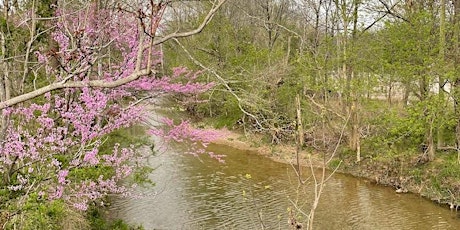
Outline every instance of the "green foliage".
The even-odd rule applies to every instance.
[[[7,222],[5,229],[22,229],[26,230],[43,229],[57,230],[64,229],[87,229],[88,227],[87,223],[82,214],[71,209],[62,200],[48,201],[44,199],[35,193],[31,193],[24,202],[22,209],[19,212],[15,212],[15,207],[8,207],[8,210],[2,210],[3,213],[12,215],[11,220]]]
[[[239,119],[244,118],[238,103],[247,111],[253,114],[259,114],[267,119],[275,119],[277,111],[283,111],[292,101],[292,89],[286,88],[278,90],[279,82],[291,81],[289,84],[298,84],[295,78],[291,78],[285,64],[285,57],[286,43],[281,43],[271,48],[267,47],[266,37],[262,39],[259,33],[255,33],[254,28],[242,25],[246,22],[236,21],[226,16],[224,12],[219,12],[205,30],[196,36],[181,40],[184,45],[194,58],[205,66],[214,70],[224,77],[229,87],[242,99],[239,103],[231,94],[225,92],[227,88],[220,85],[210,92],[202,96],[209,103],[197,104],[193,111],[195,116],[202,117],[212,117],[216,127],[233,127]],[[184,65],[192,69],[196,69],[196,65],[184,53],[179,46],[169,44],[165,46],[166,62],[169,67],[180,65]],[[205,80],[211,80],[223,83],[211,73],[205,72],[201,77]],[[283,103],[282,108],[279,102]]]
[[[331,169],[335,169],[339,167],[342,163],[342,160],[336,158],[334,159],[333,159],[329,162],[328,167]]]
[[[121,147],[126,147],[133,146],[136,148],[141,148],[153,145],[151,139],[145,136],[145,131],[146,127],[138,125],[132,127],[120,129],[113,132],[108,135],[106,140],[103,144],[100,149],[100,154],[111,154],[113,149],[113,145],[119,145],[121,149]],[[102,175],[105,178],[109,178],[116,174],[110,167],[102,167],[97,167],[85,168],[85,170],[75,170],[70,173],[69,177],[74,176],[81,178],[97,178]],[[154,168],[147,166],[141,167],[136,167],[134,172],[130,176],[127,182],[136,184],[149,186],[154,185],[154,182],[149,179],[149,175],[153,172]]]
[[[294,77],[286,77],[284,82],[281,86],[277,87],[274,93],[273,93],[276,98],[276,102],[275,100],[276,105],[273,109],[278,113],[285,113],[293,115],[295,111],[294,107],[292,106],[295,100],[296,95],[303,90],[303,83]]]
[[[151,167],[145,166],[143,167],[141,167],[137,168],[135,172],[131,175],[132,181],[133,182],[137,184],[144,185],[151,185],[151,186],[155,185],[154,180],[153,182],[150,178],[149,180],[149,175],[155,170]]]
[[[411,175],[416,183],[419,184],[421,184],[424,179],[423,177],[424,173],[422,169],[419,168],[416,168],[412,169],[409,173],[409,175]]]
[[[207,110],[214,115],[212,121],[213,125],[217,128],[221,128],[225,127],[229,128],[233,127],[242,116],[243,114],[241,110],[239,109],[237,100],[233,97],[225,93],[226,96],[222,95],[222,97],[214,96],[207,105],[202,105],[201,109],[204,111]]]
[[[151,143],[150,139],[144,137],[145,131],[145,127],[138,125],[127,128],[119,129],[109,134],[101,146],[100,151],[99,149],[100,154],[107,154],[111,153],[115,144],[119,144],[121,148],[122,147],[128,147],[132,145],[138,147],[144,145],[150,145]]]
[[[27,39],[29,36],[28,30],[25,29],[25,28],[13,26],[12,22],[8,21],[2,16],[0,16],[0,30],[6,35],[5,38],[6,45],[7,49],[5,49],[5,53],[0,54],[8,57],[17,55],[21,52],[26,49],[25,43],[26,44],[27,43]]]
[[[39,16],[42,17],[50,17],[54,16],[55,11],[53,8],[53,4],[54,4],[58,1],[54,0],[42,0],[37,3],[38,2],[35,2],[37,9],[36,11]]]
[[[112,177],[116,174],[115,173],[111,167],[107,166],[94,166],[92,167],[78,168],[73,170],[69,172],[69,176],[68,176],[70,180],[75,179],[73,180],[92,179],[96,179],[102,176],[104,180]]]
[[[439,173],[435,173],[437,177],[446,179],[447,178],[455,178],[455,180],[460,180],[460,168],[457,161],[457,157],[456,154],[448,153],[438,157],[441,159],[437,162],[433,162],[433,166],[434,164],[438,170],[439,168]]]
[[[143,229],[139,227],[135,228],[131,227],[119,220],[112,222],[108,222],[104,216],[98,214],[97,207],[92,207],[85,218],[84,212],[77,211],[63,200],[56,200],[50,201],[44,197],[39,196],[35,191],[27,195],[22,191],[10,191],[5,187],[0,188],[0,201],[2,205],[0,213],[0,224],[2,225],[6,222],[6,229],[65,229],[89,229],[88,221],[90,222],[93,229]],[[118,142],[121,146],[140,145],[151,144],[145,136],[143,127],[130,127],[132,128],[121,129],[113,133],[108,135],[106,140],[100,149],[100,154],[110,154],[113,149],[113,145]],[[111,178],[115,173],[111,167],[105,166],[95,166],[91,167],[77,168],[69,172],[68,179],[74,181],[84,181],[90,179],[96,179],[101,176],[105,179]],[[148,175],[154,170],[150,167],[137,168],[128,182],[133,183],[153,185],[153,182],[149,180]],[[55,158],[59,160],[64,165],[69,163],[69,155],[56,155]],[[10,205],[9,200],[24,199],[20,207]],[[14,180],[9,183],[11,185],[20,184],[16,176],[12,175]],[[2,215],[11,217],[8,220],[1,220]],[[35,180],[43,180],[46,178],[29,178]],[[13,174],[20,174],[23,170],[18,170]],[[12,202],[11,204],[17,204]]]
[[[50,202],[42,202],[35,200],[38,196],[34,193],[27,202],[22,211],[26,213],[25,217],[28,220],[23,223],[23,229],[60,229],[61,221],[64,220],[66,210],[66,206],[63,202],[58,200]]]
[[[93,207],[88,211],[87,216],[92,230],[141,230],[145,229],[141,226],[134,227],[129,225],[122,220],[120,219],[112,220],[108,220],[107,217],[102,214],[102,209],[97,207]]]
[[[439,22],[439,7],[415,1],[413,6],[401,12],[406,20],[393,19],[385,20],[378,26],[367,28],[359,23],[352,29],[353,18],[344,19],[334,18],[328,26],[320,14],[319,28],[307,26],[297,18],[296,10],[279,24],[279,38],[273,47],[269,48],[266,19],[256,11],[252,12],[259,5],[248,3],[249,17],[237,13],[232,5],[220,12],[204,31],[197,36],[181,40],[192,56],[224,78],[234,93],[242,100],[238,102],[218,80],[216,89],[201,97],[209,101],[195,107],[198,117],[209,119],[218,127],[233,127],[239,119],[244,118],[249,129],[259,129],[252,120],[241,112],[238,103],[247,111],[256,116],[267,129],[276,130],[286,125],[294,124],[296,113],[294,99],[297,94],[301,95],[302,121],[307,138],[314,138],[316,147],[321,138],[329,139],[329,143],[336,143],[339,134],[343,134],[341,157],[350,158],[357,153],[345,147],[351,136],[353,125],[357,125],[363,158],[389,166],[401,165],[399,161],[412,162],[406,174],[413,175],[417,183],[431,181],[428,165],[440,169],[439,174],[451,178],[457,173],[451,159],[444,159],[440,150],[435,158],[447,163],[432,164],[419,159],[425,151],[430,136],[436,146],[455,146],[459,113],[456,102],[460,91],[454,85],[451,92],[440,96],[436,91],[439,80],[448,79],[450,84],[458,82],[457,59],[455,30],[459,26],[448,20],[446,30],[446,44],[440,45]],[[193,69],[198,68],[176,44],[165,45],[166,63],[171,66],[183,64]],[[344,20],[350,20],[349,34],[328,30]],[[440,189],[445,189],[446,181],[436,176],[432,181]],[[177,20],[185,28],[191,28],[197,25],[197,21],[187,23]],[[442,45],[446,47],[447,52],[441,63],[439,49]],[[351,102],[356,105],[357,117],[350,117]],[[213,74],[206,72],[201,76],[207,80],[216,80]],[[273,133],[267,132],[266,140],[271,141]],[[391,91],[391,101],[387,99]]]
[[[425,136],[427,125],[427,121],[423,115],[424,108],[423,103],[419,103],[414,106],[409,107],[407,116],[388,118],[393,120],[394,124],[389,130],[389,138],[394,140],[398,143],[403,145],[408,144],[418,144],[423,143],[423,137]]]
[[[446,129],[452,129],[454,124],[454,120],[450,118],[452,113],[447,111],[451,115],[444,116],[445,120],[439,120],[439,111],[447,109],[439,102],[439,97],[430,97],[423,101],[418,102],[406,107],[404,112],[400,107],[393,107],[382,108],[379,106],[372,108],[368,107],[367,111],[374,110],[374,112],[371,112],[372,116],[366,116],[366,123],[371,125],[373,128],[373,135],[365,143],[368,147],[370,149],[390,147],[390,146],[403,148],[398,150],[417,148],[424,143],[426,135],[430,126],[437,127],[442,126]],[[452,140],[452,131],[446,140]],[[440,123],[434,123],[435,120]]]

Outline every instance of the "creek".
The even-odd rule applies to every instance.
[[[145,229],[263,229],[288,229],[289,208],[293,209],[293,203],[297,204],[304,212],[308,212],[314,196],[313,180],[299,187],[293,168],[289,165],[276,162],[252,152],[235,149],[227,146],[211,144],[207,150],[226,155],[224,164],[203,155],[199,157],[182,154],[187,146],[173,145],[149,159],[149,164],[155,169],[149,177],[157,185],[147,188],[136,188],[145,195],[140,198],[122,198],[114,200],[109,208],[111,216],[122,219],[131,224],[137,225],[142,224]],[[373,184],[365,180],[342,174],[336,173],[327,183],[315,214],[314,229],[460,229],[460,219],[457,213],[413,194],[396,194],[394,189]]]

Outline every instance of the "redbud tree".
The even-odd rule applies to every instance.
[[[214,84],[198,82],[196,73],[180,67],[172,69],[169,75],[162,75],[157,70],[163,55],[156,46],[170,39],[190,36],[201,31],[224,1],[215,1],[209,13],[195,30],[158,36],[164,14],[171,5],[171,1],[143,1],[139,4],[118,4],[103,9],[94,3],[76,6],[64,3],[55,5],[55,15],[47,21],[49,27],[41,33],[47,33],[48,44],[26,50],[32,56],[28,60],[35,76],[33,83],[25,82],[32,90],[8,97],[3,97],[0,106],[2,117],[2,132],[0,146],[0,172],[3,176],[0,181],[0,211],[3,217],[0,223],[5,226],[27,212],[25,206],[30,200],[45,203],[60,200],[73,209],[84,211],[92,204],[110,194],[133,196],[133,185],[119,183],[131,176],[138,168],[143,166],[145,155],[138,152],[134,146],[121,146],[117,144],[110,147],[110,151],[101,151],[101,147],[114,131],[140,123],[148,117],[147,100],[169,94],[189,95],[201,93],[211,88]],[[189,151],[193,154],[204,153],[202,147],[216,137],[215,132],[195,129],[186,121],[177,123],[165,118],[163,128],[151,127],[147,134],[161,136],[165,141],[192,142],[195,147]],[[24,21],[37,20],[33,10],[24,13],[15,26],[24,26]],[[210,153],[211,157],[221,160],[221,156]]]

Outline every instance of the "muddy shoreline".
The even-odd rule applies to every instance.
[[[340,166],[336,172],[353,176],[375,184],[394,188],[395,193],[411,193],[419,195],[421,198],[426,199],[445,207],[454,210],[460,209],[460,205],[456,200],[443,197],[433,192],[434,189],[427,185],[430,181],[423,181],[420,183],[415,182],[412,176],[405,175],[398,172],[404,163],[398,162],[394,163],[390,162],[384,163],[365,158],[357,164],[354,160],[354,157],[343,156],[340,152],[336,152],[333,159],[336,163],[340,162]],[[213,144],[224,145],[241,150],[250,151],[269,158],[277,162],[296,165],[296,151],[295,146],[286,144],[274,145],[264,142],[261,135],[246,135],[237,131],[230,131],[224,130],[224,136],[212,142]],[[308,167],[321,168],[324,166],[323,153],[304,150],[300,153],[300,165]],[[334,170],[336,164],[332,165],[330,161],[326,168],[330,170]]]

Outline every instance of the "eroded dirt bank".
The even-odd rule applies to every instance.
[[[409,192],[421,195],[420,196],[452,209],[456,209],[460,206],[456,195],[460,190],[460,182],[447,179],[440,181],[432,176],[441,173],[436,167],[430,166],[419,167],[413,158],[401,156],[390,160],[373,159],[364,157],[361,162],[357,163],[353,155],[341,153],[340,148],[329,162],[331,154],[327,154],[313,151],[303,150],[300,154],[300,162],[302,166],[320,168],[327,163],[326,167],[331,170],[335,169],[339,164],[338,172],[352,175],[380,185],[393,187],[397,193],[405,193]],[[272,145],[263,141],[263,137],[258,135],[247,135],[234,131],[225,131],[225,135],[221,138],[214,141],[213,143],[221,145],[225,145],[242,150],[252,151],[256,153],[267,157],[275,161],[295,165],[296,163],[296,148],[292,145],[283,144],[279,145]],[[443,194],[442,190],[447,190],[450,194]],[[413,174],[416,170],[420,171],[419,174]]]

